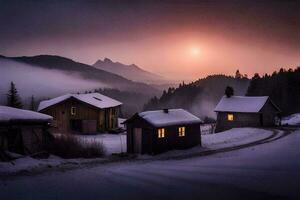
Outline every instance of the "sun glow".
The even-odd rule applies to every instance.
[[[195,56],[199,56],[200,52],[200,49],[197,47],[191,47],[189,50],[190,55]]]

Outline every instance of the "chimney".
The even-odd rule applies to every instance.
[[[164,109],[163,110],[164,113],[168,113],[169,111],[170,110],[166,108]]]

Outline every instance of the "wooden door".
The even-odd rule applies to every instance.
[[[134,128],[133,133],[134,133],[133,136],[133,145],[134,153],[141,153],[142,147],[142,129],[140,128]]]
[[[264,126],[263,120],[264,122],[263,115],[263,114],[258,115],[260,116],[260,126]]]

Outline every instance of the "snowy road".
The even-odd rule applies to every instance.
[[[300,199],[300,130],[273,142],[245,149],[203,157],[181,160],[118,163],[63,172],[56,172],[30,177],[23,177],[0,181],[0,199],[95,199],[198,199],[202,198],[209,199]]]

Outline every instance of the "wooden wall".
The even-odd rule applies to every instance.
[[[263,126],[274,126],[275,124],[275,118],[278,116],[279,112],[270,101],[269,99],[268,101],[265,105],[261,110],[261,112],[263,115]]]
[[[275,124],[275,118],[278,114],[278,112],[276,108],[269,102],[271,101],[267,101],[265,105],[263,107],[260,112],[256,113],[242,113],[222,112],[218,112],[217,115],[217,121],[216,128],[215,132],[219,132],[233,128],[240,127],[267,127],[274,126]],[[234,119],[233,121],[229,121],[227,120],[227,116],[228,114],[232,114],[234,115]]]
[[[18,153],[23,154],[31,154],[39,152],[45,151],[48,143],[49,141],[49,136],[47,130],[47,125],[8,125],[10,126],[2,127],[0,129],[0,149],[7,150]]]
[[[71,99],[65,101],[58,104],[52,106],[42,111],[42,113],[49,114],[47,115],[53,116],[53,120],[54,132],[59,132],[65,134],[72,133],[71,120],[96,120],[96,130],[100,132],[105,131],[112,129],[117,128],[117,123],[120,107],[121,106],[111,108],[103,109],[99,109],[92,106],[83,102],[71,98]],[[72,106],[76,108],[76,114],[74,115],[71,114],[71,110]]]
[[[162,127],[160,128],[165,128],[165,138],[158,138],[157,130],[158,128],[151,125],[144,120],[137,117],[136,119],[126,124],[127,130],[127,153],[134,153],[134,136],[133,132],[134,128],[142,128],[142,154],[156,154],[164,152],[169,150],[176,149],[184,149],[192,147],[197,145],[201,145],[201,139],[200,124],[183,124],[171,126]],[[185,137],[178,137],[178,128],[183,126],[186,127],[185,133]]]
[[[260,118],[259,113],[240,113],[222,112],[218,112],[217,117],[216,128],[215,132],[219,132],[233,128],[238,127],[256,127],[260,126]],[[227,116],[229,114],[233,114],[234,116],[234,120],[232,121],[228,121]]]
[[[161,153],[167,151],[177,149],[185,149],[190,148],[197,145],[201,145],[201,139],[200,124],[181,124],[179,125],[169,126],[165,127],[161,127],[161,128],[165,128],[165,137],[163,138],[158,138],[157,134],[157,130],[158,128],[153,129],[152,136],[152,152],[155,154]],[[178,132],[178,128],[184,126],[185,128],[185,136],[183,137],[179,137]]]

